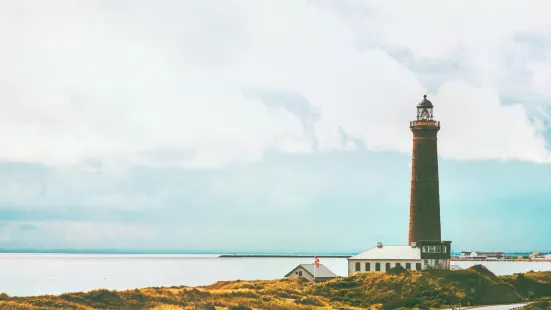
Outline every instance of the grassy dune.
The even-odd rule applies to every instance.
[[[512,303],[524,300],[528,297],[528,289],[535,291],[533,298],[542,299],[551,297],[551,272],[534,272],[497,277],[481,265],[459,271],[429,271],[421,272],[398,270],[388,273],[358,274],[321,283],[313,283],[300,279],[283,279],[264,281],[240,281],[220,282],[204,287],[171,287],[147,288],[123,291],[96,290],[84,293],[72,293],[31,297],[10,297],[5,294],[0,294],[0,309],[166,309],[306,309],[382,309],[411,308],[416,307],[421,309],[440,308],[460,302],[465,306],[471,289],[475,287],[476,293],[470,301],[475,304],[491,304]]]

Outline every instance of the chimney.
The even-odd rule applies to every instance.
[[[378,242],[377,244],[377,248],[382,248],[383,247],[382,242]]]

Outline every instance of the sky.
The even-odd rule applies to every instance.
[[[522,2],[478,1],[240,0],[171,1],[121,0],[74,1],[0,0],[0,249],[92,249],[251,252],[358,252],[382,244],[407,244],[412,135],[408,123],[416,117],[415,107],[425,93],[433,103],[435,118],[442,122],[438,140],[442,229],[442,238],[452,241],[453,250],[522,251],[551,251],[551,150],[551,33],[550,4],[544,0]]]

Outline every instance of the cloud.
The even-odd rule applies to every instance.
[[[0,65],[3,69],[0,75],[0,159],[61,165],[102,162],[105,167],[132,164],[207,167],[261,160],[267,151],[294,153],[353,149],[355,144],[343,143],[343,136],[372,150],[409,151],[411,134],[406,126],[415,115],[414,106],[427,90],[442,124],[440,155],[460,159],[516,159],[547,163],[550,159],[547,143],[542,134],[547,128],[533,118],[544,118],[526,107],[530,102],[503,105],[501,95],[510,91],[550,96],[544,85],[551,63],[543,56],[534,63],[534,45],[518,43],[519,33],[538,41],[549,37],[550,23],[542,1],[530,6],[503,5],[498,16],[494,5],[486,4],[473,10],[474,2],[459,2],[450,5],[433,2],[406,4],[396,2],[344,1],[335,2],[282,1],[275,2],[245,1],[229,4],[223,1],[121,1],[70,2],[4,2],[0,11]],[[275,95],[274,90],[293,94],[309,103],[308,109],[296,110],[288,97]],[[425,64],[440,63],[440,71],[433,76]],[[265,90],[263,99],[246,93],[249,89]],[[519,73],[532,77],[515,87]]]
[[[119,172],[69,169],[0,163],[0,248],[93,248],[258,251],[360,251],[381,240],[389,244],[401,244],[407,241],[407,227],[409,212],[410,156],[394,152],[366,152],[357,150],[346,152],[326,152],[318,154],[269,154],[263,163],[231,166],[213,170],[193,170],[182,168],[136,167]],[[494,161],[471,163],[445,159],[440,162],[441,199],[443,234],[453,241],[456,249],[467,249],[475,245],[457,222],[468,222],[474,218],[515,228],[501,231],[501,240],[509,240],[522,230],[534,235],[532,227],[541,227],[541,233],[534,238],[534,246],[546,244],[549,230],[543,221],[547,218],[551,180],[551,167],[518,162],[503,163]],[[500,242],[487,245],[508,250],[523,250]],[[478,228],[479,233],[492,233],[493,225]],[[44,184],[42,191],[37,183],[37,179]],[[320,224],[332,227],[320,230]]]

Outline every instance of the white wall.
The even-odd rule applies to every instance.
[[[348,276],[356,272],[355,266],[356,262],[360,262],[360,272],[366,272],[366,268],[365,263],[371,263],[371,268],[370,272],[375,272],[375,263],[381,263],[381,268],[380,272],[386,272],[386,263],[391,263],[390,269],[396,267],[396,263],[400,263],[405,269],[407,263],[411,263],[411,270],[416,270],[416,263],[422,263],[422,260],[400,261],[390,261],[376,260],[378,261],[372,260],[348,260]],[[422,264],[421,268],[424,268]]]
[[[356,262],[360,262],[360,272],[366,272],[366,268],[365,263],[370,263],[371,267],[370,272],[375,272],[375,263],[381,263],[381,268],[380,272],[386,272],[386,263],[391,263],[390,268],[394,268],[396,265],[396,263],[400,263],[405,269],[407,263],[411,263],[411,270],[416,270],[416,263],[421,263],[421,270],[426,269],[424,260],[399,261],[367,260],[348,260],[348,275],[350,275],[357,272],[355,268]],[[451,264],[450,260],[446,259],[447,260],[440,259],[439,262],[441,269],[450,269]],[[428,260],[428,265],[433,268],[435,267],[435,260]]]
[[[302,277],[310,281],[312,281],[314,280],[313,275],[312,275],[305,270],[304,268],[300,267],[299,267],[294,270],[293,270],[289,276],[287,276],[288,278],[299,277],[299,276],[297,273],[300,271],[302,271]]]

